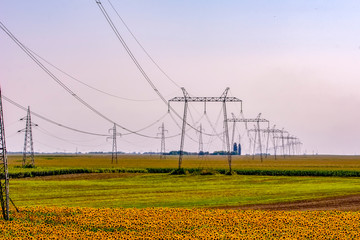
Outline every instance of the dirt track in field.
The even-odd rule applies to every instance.
[[[328,210],[351,211],[360,211],[360,195],[359,194],[355,195],[352,195],[326,198],[314,200],[305,200],[288,203],[263,204],[255,205],[238,206],[232,207],[234,206],[228,207],[219,207],[222,209],[228,209],[251,210],[261,210],[284,211],[300,211],[323,210]]]

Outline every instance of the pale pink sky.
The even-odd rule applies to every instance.
[[[220,96],[227,86],[231,88],[231,95],[243,99],[244,115],[250,118],[260,113],[279,128],[284,128],[303,142],[303,153],[359,154],[360,138],[360,93],[360,31],[358,27],[360,5],[359,1],[287,1],[152,1],[113,1],[114,6],[139,40],[155,60],[178,85],[185,87],[193,96]],[[106,92],[126,98],[156,101],[127,101],[103,95],[80,84],[50,66],[45,64],[61,81],[92,106],[111,119],[132,130],[140,129],[157,120],[167,112],[167,107],[158,97],[136,68],[117,39],[94,1],[7,1],[1,0],[0,21],[25,45],[55,65],[78,79]],[[0,36],[0,68],[2,94],[24,106],[30,105],[33,111],[65,125],[91,132],[106,133],[113,125],[92,113],[66,92],[36,65],[2,30]],[[97,151],[111,151],[111,143],[104,137],[88,136],[63,129],[33,117],[39,128],[34,129],[34,146],[36,151]],[[166,99],[181,95],[180,89],[170,81],[155,67],[136,43],[109,5],[108,1],[103,0],[103,5],[111,15],[120,32],[144,69]],[[25,123],[18,120],[25,112],[4,101],[4,110],[8,151],[21,151],[23,146],[23,134],[16,132],[24,127]],[[160,140],[131,135],[125,135],[118,139],[118,150],[129,152],[157,151],[160,147]],[[167,114],[160,122],[141,133],[156,137],[161,122],[165,123],[169,135],[176,135],[181,131]],[[213,133],[212,128],[202,115],[203,107],[200,103],[191,106],[190,123],[203,123],[206,132]],[[222,132],[222,124],[218,117],[221,105],[209,105],[209,117],[217,132]],[[204,150],[221,150],[222,144],[217,137],[204,137]],[[180,142],[179,136],[167,140],[167,150],[177,150]],[[197,142],[186,138],[185,150],[198,151]],[[230,105],[228,114],[239,111],[238,106]],[[189,130],[189,136],[195,140],[199,137],[194,131]],[[173,104],[182,115],[182,104]],[[239,128],[236,135],[244,135],[244,129]],[[244,151],[247,143],[244,137]]]

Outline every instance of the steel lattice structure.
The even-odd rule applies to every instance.
[[[161,142],[160,159],[166,158],[165,152],[166,154],[165,143],[165,132],[169,132],[165,129],[164,124],[163,122],[161,126],[161,127],[158,128],[162,131],[157,135],[161,135]]]
[[[120,136],[120,133],[117,133],[116,126],[116,125],[114,122],[113,128],[109,129],[109,133],[112,133],[112,136],[110,137],[108,137],[108,139],[111,138],[112,140],[112,158],[111,162],[113,165],[114,161],[117,165],[118,162],[117,149],[117,136]]]
[[[1,170],[0,175],[0,197],[3,216],[5,220],[9,220],[9,183],[8,168],[7,155],[5,137],[4,121],[3,116],[3,109],[2,105],[1,88],[0,90],[0,132],[0,166]]]
[[[276,129],[276,125],[274,125],[273,128],[259,129],[251,129],[247,131],[251,132],[255,132],[259,131],[263,133],[267,133],[267,138],[266,153],[268,153],[268,147],[270,134],[272,134],[273,144],[274,152],[274,156],[276,160],[277,158],[277,151],[278,145],[277,147],[276,140],[274,139],[281,138],[276,134],[280,134],[280,136],[283,136],[284,133],[289,133],[283,129]],[[282,140],[282,147],[284,150],[284,143]]]
[[[228,102],[240,102],[242,107],[242,100],[235,97],[227,97],[229,89],[228,87],[220,97],[192,97],[186,92],[185,88],[181,88],[183,92],[184,97],[174,97],[168,101],[169,107],[170,110],[170,102],[184,102],[184,109],[182,129],[179,156],[179,162],[178,167],[181,168],[182,159],[183,157],[183,151],[185,134],[185,130],[187,123],[186,119],[187,119],[188,102],[203,102],[206,110],[206,102],[223,102],[224,125],[227,150],[229,169],[231,173],[231,169],[232,171],[231,164],[231,153],[229,136],[228,127],[227,115],[226,104]]]
[[[25,120],[26,122],[26,126],[24,129],[17,131],[20,132],[25,132],[24,145],[23,155],[22,166],[30,165],[34,166],[35,165],[34,160],[34,151],[32,133],[32,126],[37,126],[37,124],[33,124],[31,120],[31,114],[30,107],[28,107],[27,112],[27,116],[19,120]]]
[[[256,127],[257,130],[260,129],[260,122],[263,122],[268,123],[268,129],[270,124],[269,120],[262,118],[261,117],[261,113],[255,118],[238,118],[234,117],[226,120],[229,122],[243,122],[246,124],[250,122],[256,123],[257,124]],[[259,134],[255,134],[255,138],[254,142],[256,143],[256,139],[257,135],[258,136],[258,140],[260,151],[260,155],[261,161],[263,160],[262,147],[261,140],[261,136],[260,131],[257,131],[255,132]],[[254,159],[256,144],[255,145],[254,143],[254,148],[253,157]]]
[[[293,151],[293,156],[295,153],[295,146],[299,146],[302,145],[301,141],[296,137],[288,135],[289,136],[284,136],[283,134],[280,136],[275,138],[281,139],[282,140],[282,144],[284,159],[286,154],[284,139],[285,140],[287,141],[286,145],[288,148],[288,155],[291,155],[291,147]]]

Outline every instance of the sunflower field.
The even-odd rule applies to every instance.
[[[11,221],[0,220],[0,238],[5,239],[360,239],[360,212],[328,211],[271,211],[211,209],[197,208],[192,209],[176,208],[147,208],[143,209],[129,208],[95,208],[49,207],[32,207],[30,208],[20,208],[20,212],[11,212]]]

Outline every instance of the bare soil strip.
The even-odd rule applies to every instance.
[[[234,206],[220,207],[218,208],[225,209],[253,210],[261,210],[284,211],[303,211],[324,210],[328,210],[351,211],[360,211],[360,194],[352,195],[325,198],[313,200],[304,200],[293,202],[285,203],[263,204],[256,205]]]

